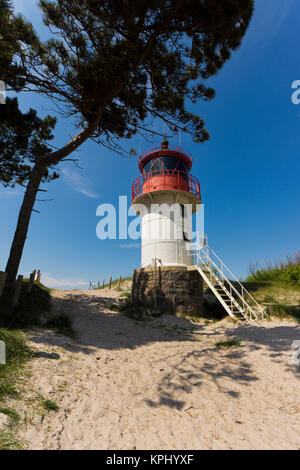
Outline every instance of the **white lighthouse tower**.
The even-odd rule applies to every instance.
[[[159,147],[150,148],[139,157],[139,168],[142,175],[134,181],[132,188],[132,198],[133,208],[142,216],[141,243],[141,267],[146,268],[152,266],[154,260],[158,260],[161,266],[190,266],[194,264],[194,257],[191,249],[192,215],[199,207],[201,203],[200,186],[198,180],[189,173],[192,166],[192,156],[180,147],[169,146],[168,141],[164,139]]]
[[[150,305],[154,303],[154,312],[187,312],[199,315],[203,312],[203,281],[215,296],[228,314],[233,318],[240,317],[250,321],[264,315],[264,311],[256,301],[222,261],[206,243],[198,243],[195,257],[191,236],[192,216],[201,204],[200,186],[198,180],[190,174],[192,163],[192,156],[180,147],[170,147],[168,141],[164,139],[159,147],[155,147],[143,153],[139,159],[139,167],[141,174],[134,182],[132,188],[132,198],[133,208],[142,216],[141,245],[141,268],[134,270],[132,289],[132,300]]]
[[[132,289],[132,300],[155,306],[153,311],[169,312],[184,311],[200,314],[203,308],[203,283],[202,278],[194,268],[194,254],[191,248],[192,244],[191,234],[192,224],[192,215],[199,207],[201,203],[200,188],[199,181],[189,173],[192,166],[192,156],[180,147],[169,146],[165,138],[159,147],[152,148],[142,154],[139,159],[139,167],[141,174],[134,182],[132,188],[132,197],[133,209],[142,216],[141,243],[141,268],[134,270]]]

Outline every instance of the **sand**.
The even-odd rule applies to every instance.
[[[25,423],[19,428],[18,437],[27,449],[224,449],[300,449],[300,367],[292,364],[292,341],[300,339],[300,325],[286,321],[266,322],[259,326],[234,323],[228,320],[216,323],[193,323],[186,319],[166,315],[146,322],[138,322],[109,310],[109,305],[119,296],[115,291],[101,290],[97,291],[54,291],[54,310],[67,312],[73,317],[78,339],[72,340],[50,331],[36,330],[30,333],[30,344],[37,354],[29,366],[31,376],[27,384],[26,402],[22,406]],[[55,401],[60,407],[59,411],[41,411],[36,402],[38,394]],[[227,349],[217,347],[216,342],[237,336],[241,341],[241,346]]]

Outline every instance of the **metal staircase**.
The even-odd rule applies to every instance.
[[[195,252],[196,264],[194,269],[197,269],[204,280],[230,316],[234,319],[243,318],[248,322],[257,321],[265,316],[264,310],[251,295],[233,274],[229,269],[207,244],[201,247],[198,246]]]

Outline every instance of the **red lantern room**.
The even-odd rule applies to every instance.
[[[144,152],[139,158],[139,167],[141,174],[134,182],[132,186],[132,203],[140,202],[145,194],[156,191],[181,191],[189,193],[193,199],[201,200],[200,189],[200,185],[197,179],[189,173],[192,166],[193,159],[191,155],[181,147],[169,146],[168,142],[165,138],[161,143],[161,147],[154,147]]]

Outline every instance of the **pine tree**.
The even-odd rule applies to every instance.
[[[53,132],[56,122],[56,118],[49,116],[43,119],[39,118],[36,111],[31,109],[26,113],[22,113],[19,107],[17,98],[7,98],[6,104],[0,106],[0,182],[5,186],[13,187],[17,184],[24,185],[30,178],[33,167],[37,159],[52,151],[46,143],[54,138]],[[50,173],[46,168],[42,182],[48,182],[59,177],[55,171]]]
[[[25,194],[28,203],[23,211],[32,210],[44,168],[58,163],[90,138],[103,145],[119,149],[118,140],[146,131],[148,118],[155,117],[163,119],[173,131],[179,129],[190,134],[196,142],[204,142],[209,136],[202,118],[188,110],[188,103],[214,98],[214,90],[202,83],[208,78],[217,73],[230,57],[232,51],[239,47],[252,17],[254,0],[43,0],[39,0],[45,25],[49,27],[52,37],[47,41],[41,41],[30,22],[19,16],[15,17],[10,13],[8,29],[0,14],[1,48],[3,43],[11,47],[14,60],[0,62],[0,76],[11,89],[33,91],[47,96],[59,106],[66,116],[72,117],[80,132],[60,149],[40,157]],[[7,266],[8,280],[12,281],[16,276],[22,251],[11,250]],[[17,227],[15,238],[25,240],[28,227],[28,217],[21,217],[22,225]]]

